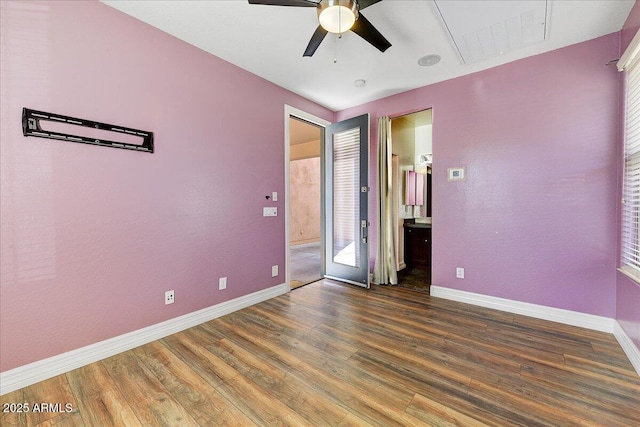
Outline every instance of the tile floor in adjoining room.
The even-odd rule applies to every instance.
[[[296,245],[291,245],[290,250],[291,282],[291,288],[293,289],[318,280],[322,279],[321,270],[321,252],[320,241]]]
[[[428,293],[430,291],[431,279],[431,273],[430,269],[426,269],[413,267],[408,267],[398,272],[398,286],[421,291]]]
[[[320,242],[314,242],[290,246],[291,286],[292,289],[314,282],[322,278],[321,271],[321,249]],[[430,284],[430,270],[414,268],[407,268],[398,272],[399,286],[425,292],[429,292]]]

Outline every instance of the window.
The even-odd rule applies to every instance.
[[[640,45],[639,32],[633,40],[619,62],[618,67],[621,71],[625,71],[625,118],[624,149],[623,189],[621,252],[621,271],[640,282],[640,56],[638,52]]]

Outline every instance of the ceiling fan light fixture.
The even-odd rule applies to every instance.
[[[339,34],[346,32],[353,26],[357,18],[357,6],[354,0],[322,0],[319,5],[318,10],[318,17],[320,25],[328,32]]]

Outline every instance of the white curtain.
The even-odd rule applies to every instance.
[[[396,230],[393,221],[392,182],[392,159],[391,120],[387,115],[378,119],[378,187],[379,196],[377,201],[378,219],[379,217],[377,233],[378,238],[374,268],[373,282],[379,284],[389,284],[394,285],[398,284],[397,276],[395,247],[394,243]]]

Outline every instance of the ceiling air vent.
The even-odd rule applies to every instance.
[[[544,40],[548,37],[549,27],[549,16],[550,2],[537,0],[507,1],[461,1],[435,0],[435,4],[443,23],[464,63],[468,64],[507,53]]]

